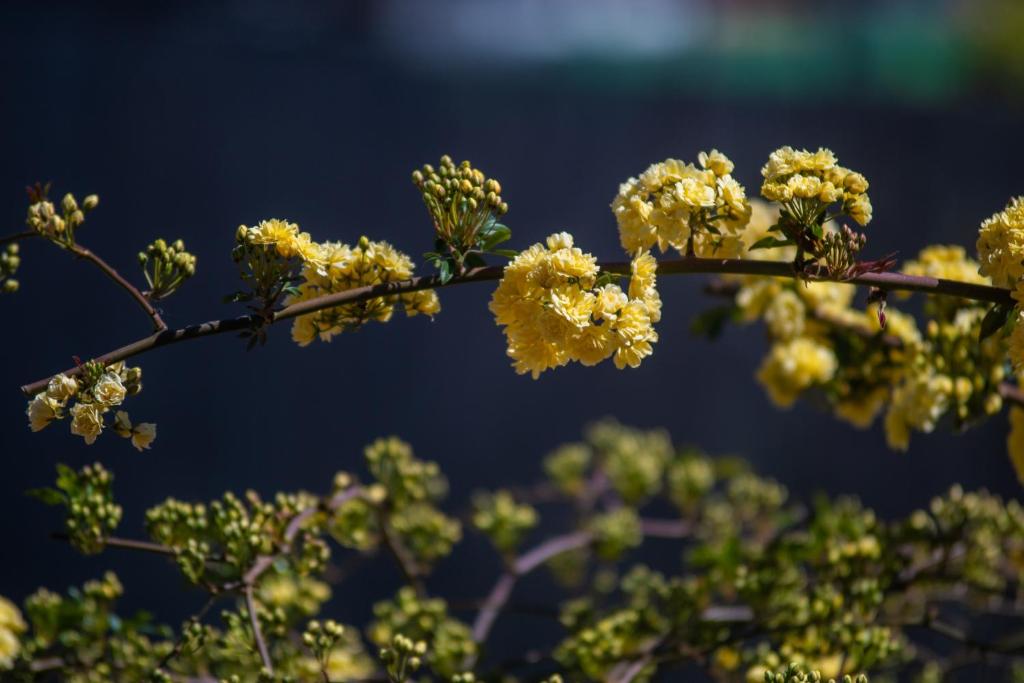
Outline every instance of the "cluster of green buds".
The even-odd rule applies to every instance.
[[[138,254],[138,259],[150,288],[146,296],[153,301],[167,297],[179,288],[184,282],[195,274],[196,257],[185,249],[184,243],[180,238],[169,245],[162,239],[157,239]]]
[[[140,614],[122,619],[115,611],[116,601],[123,595],[123,588],[116,575],[108,571],[101,579],[89,581],[82,586],[70,588],[65,596],[41,589],[26,599],[25,609],[29,632],[24,639],[19,658],[14,662],[12,671],[3,673],[4,680],[26,681],[57,680],[85,683],[121,680],[151,680],[152,674],[175,647],[170,630],[152,622],[148,615]],[[39,662],[48,662],[45,671],[39,671]]]
[[[40,431],[56,420],[71,415],[71,433],[82,437],[88,445],[94,443],[106,426],[106,416],[123,403],[126,397],[138,394],[142,388],[140,367],[127,367],[124,362],[108,364],[91,361],[83,365],[77,377],[63,374],[52,377],[46,390],[36,395],[28,404],[26,411],[32,431]],[[125,411],[117,410],[114,416],[114,432],[130,441],[138,451],[148,449],[156,436],[156,425],[151,423],[133,424]]]
[[[514,552],[529,531],[535,527],[539,520],[536,510],[530,505],[518,503],[508,490],[500,490],[493,493],[480,493],[474,497],[474,510],[472,521],[474,526],[488,537],[500,553],[506,557]]]
[[[766,671],[764,677],[764,683],[821,683],[825,680],[819,670],[810,670],[796,663],[791,663],[784,669],[776,672]],[[868,683],[868,677],[863,674],[859,674],[855,677],[848,674],[844,674],[840,683]],[[830,678],[827,683],[836,683],[835,679]]]
[[[623,427],[610,419],[594,425],[587,430],[588,441],[596,451],[598,466],[608,478],[615,491],[627,504],[636,505],[660,492],[665,468],[674,455],[671,442],[666,432],[658,430],[643,431]]]
[[[331,619],[325,621],[313,620],[309,622],[302,636],[302,642],[312,653],[318,662],[326,678],[326,673],[332,651],[345,633],[344,626]]]
[[[768,236],[758,241],[751,248],[770,248],[793,245],[797,247],[797,263],[803,264],[805,256],[823,260],[826,256],[827,248],[836,244],[826,245],[826,224],[845,215],[863,227],[871,221],[872,209],[867,192],[869,184],[863,175],[838,165],[835,155],[829,149],[820,149],[815,152],[784,147],[772,152],[762,171],[764,178],[761,193],[766,199],[780,203],[780,216],[778,222],[770,228]],[[849,246],[840,241],[839,247]]]
[[[379,656],[385,667],[388,677],[392,683],[403,683],[409,679],[411,675],[417,672],[422,664],[422,658],[427,652],[427,644],[423,640],[415,641],[400,634],[396,634],[392,639],[389,646],[381,648]]]
[[[593,534],[595,539],[594,547],[597,554],[605,560],[614,560],[620,558],[626,551],[639,546],[643,540],[642,530],[639,518],[635,508],[622,507],[602,514],[595,515],[590,522],[590,530]]]
[[[13,293],[18,291],[19,287],[19,283],[14,277],[20,265],[19,246],[16,242],[12,242],[5,247],[0,253],[0,293]]]
[[[827,232],[822,240],[822,262],[831,277],[843,279],[854,273],[859,255],[866,243],[867,238],[865,234],[853,230],[844,224],[839,230]]]
[[[308,494],[279,494],[272,502],[264,501],[254,491],[247,491],[243,499],[230,492],[209,504],[184,502],[172,498],[146,511],[146,528],[152,540],[174,550],[179,567],[189,580],[200,584],[211,571],[216,579],[241,576],[260,555],[273,552],[282,538],[289,519],[318,501]],[[329,557],[329,548],[317,535],[318,527],[310,525],[289,548],[291,552],[280,563],[300,576],[321,570]]]
[[[98,206],[99,200],[97,194],[89,195],[79,204],[73,194],[67,193],[61,201],[59,212],[47,196],[51,185],[38,183],[28,189],[30,203],[25,223],[30,229],[52,241],[65,247],[71,247],[75,242],[75,230],[84,223],[86,214]]]
[[[436,170],[430,163],[412,173],[412,181],[419,190],[434,224],[437,251],[426,254],[426,258],[437,266],[443,283],[466,268],[484,265],[482,255],[488,253],[514,257],[514,251],[496,249],[497,245],[509,240],[511,231],[497,220],[508,211],[508,205],[501,197],[501,185],[496,179],[488,178],[468,161],[463,161],[457,167],[448,155],[443,155]]]
[[[477,647],[466,624],[448,616],[446,602],[438,598],[419,598],[413,589],[406,587],[399,591],[394,600],[379,602],[373,608],[375,620],[368,628],[369,640],[384,649],[393,644],[394,638],[399,635],[417,642],[422,642],[429,653],[424,660],[427,666],[439,676],[450,677],[462,671],[462,662],[476,655]]]
[[[63,464],[58,464],[55,488],[33,489],[30,494],[49,505],[60,505],[66,507],[65,530],[72,545],[84,554],[96,554],[104,548],[105,539],[116,529],[122,518],[122,508],[113,501],[113,475],[99,463],[84,466],[78,472]]]

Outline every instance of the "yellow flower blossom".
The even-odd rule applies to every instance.
[[[63,374],[52,377],[47,386],[46,395],[54,400],[63,404],[77,393],[78,389],[78,382],[73,378]]]
[[[775,343],[759,368],[757,378],[777,406],[786,407],[791,406],[803,391],[813,386],[825,383],[833,377],[837,368],[837,360],[832,350],[827,346],[809,337],[798,337],[788,341]]]
[[[995,285],[1012,289],[1024,276],[1024,196],[1013,198],[1004,210],[986,219],[981,225],[977,242],[977,249],[981,274],[990,277]]]
[[[535,379],[545,370],[575,361],[592,366],[612,356],[617,367],[636,367],[651,351],[657,335],[652,326],[660,317],[660,301],[655,287],[657,262],[647,252],[640,251],[630,266],[632,275],[627,294],[616,284],[597,285],[599,270],[594,257],[574,246],[572,235],[563,232],[551,235],[545,245],[537,244],[522,252],[505,267],[503,277],[492,297],[490,307],[498,324],[504,328],[507,340],[507,352],[518,374],[530,373]]]
[[[743,188],[731,175],[732,161],[716,150],[698,156],[702,168],[674,159],[654,164],[637,177],[631,178],[622,184],[611,206],[619,227],[621,245],[631,254],[657,246],[663,252],[671,247],[685,253],[691,245],[697,256],[737,256],[743,246],[737,235],[750,218],[750,207]]]
[[[32,431],[36,432],[40,431],[50,424],[53,420],[58,418],[61,405],[58,401],[48,396],[44,393],[40,393],[33,398],[28,404],[26,414],[29,419],[29,424]]]
[[[123,402],[126,395],[126,389],[119,375],[114,372],[106,372],[100,378],[93,387],[92,394],[97,402],[106,407],[111,407],[119,405]]]
[[[355,247],[335,242],[326,242],[297,253],[304,259],[308,253],[314,260],[305,260],[302,273],[303,280],[297,287],[298,293],[288,297],[285,303],[290,304],[355,288],[406,280],[413,276],[414,265],[410,257],[384,241],[377,242],[362,238]],[[386,322],[391,318],[396,304],[401,303],[407,316],[421,314],[431,317],[440,311],[440,302],[434,290],[422,290],[398,295],[390,295],[313,312],[295,318],[292,327],[292,339],[304,347],[316,339],[328,342],[336,335],[370,321]]]
[[[93,444],[102,431],[104,426],[102,409],[98,404],[78,402],[71,409],[72,420],[71,427],[71,433],[82,437],[88,445]]]
[[[830,150],[821,148],[815,152],[794,149],[787,146],[773,151],[762,171],[763,181],[761,193],[766,199],[784,204],[788,207],[787,213],[792,216],[801,216],[803,220],[810,220],[816,216],[828,205],[841,200],[843,212],[862,226],[870,222],[872,215],[872,207],[867,192],[869,185],[863,175],[838,166],[835,154]]]

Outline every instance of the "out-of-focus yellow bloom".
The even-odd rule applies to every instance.
[[[6,670],[12,668],[15,659],[21,650],[19,635],[25,632],[26,625],[18,608],[10,601],[0,595],[0,670]]]
[[[730,257],[739,255],[743,246],[738,234],[750,218],[750,207],[743,187],[730,175],[733,162],[716,150],[698,156],[702,169],[674,158],[652,165],[638,177],[628,179],[621,187],[611,206],[618,223],[622,247],[631,254],[657,246],[663,252],[671,247],[685,253],[690,245],[698,256]]]
[[[893,390],[891,402],[884,422],[887,444],[895,450],[904,451],[908,449],[911,430],[929,433],[933,431],[938,420],[947,409],[954,389],[954,383],[948,376],[936,373],[933,369],[929,368],[921,372],[911,374]]]
[[[977,248],[981,274],[990,277],[995,285],[1012,289],[1024,274],[1024,195],[1011,200],[1005,209],[982,222],[977,243]]]
[[[632,276],[627,295],[616,283],[597,286],[599,271],[595,257],[574,246],[572,236],[564,232],[551,235],[545,245],[537,244],[522,252],[506,266],[503,277],[492,297],[490,307],[499,325],[505,328],[509,354],[517,373],[530,373],[536,379],[542,371],[574,361],[593,366],[613,355],[616,367],[635,367],[652,352],[657,335],[652,326],[660,317],[660,302],[656,288],[656,262],[647,252],[639,251],[631,266]]]
[[[878,387],[871,391],[835,403],[834,410],[836,416],[861,429],[867,429],[884,407],[889,393],[885,387]]]
[[[775,343],[759,368],[757,378],[768,393],[773,403],[780,407],[789,407],[803,391],[816,384],[821,384],[830,380],[836,372],[837,366],[836,356],[829,347],[811,338],[805,337],[798,337],[788,341]]]
[[[963,247],[956,245],[932,245],[921,250],[916,260],[907,261],[902,268],[902,272],[909,275],[930,277],[947,279],[970,283],[987,285],[992,283],[989,279],[979,273],[980,264],[967,256],[966,251]],[[901,292],[900,296],[910,296]]]
[[[785,341],[803,334],[805,326],[805,306],[798,295],[791,289],[786,289],[779,292],[771,300],[764,312],[764,320],[774,338]]]

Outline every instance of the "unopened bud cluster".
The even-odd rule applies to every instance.
[[[40,431],[56,420],[71,416],[71,433],[82,437],[87,444],[93,444],[106,426],[106,416],[129,397],[139,393],[142,388],[140,367],[127,367],[123,361],[107,365],[88,361],[77,376],[55,375],[50,381],[46,389],[30,400],[26,412],[32,432]],[[138,451],[148,449],[156,436],[156,425],[152,423],[133,424],[125,411],[117,410],[114,416],[112,427],[118,435],[129,440]]]
[[[378,655],[383,664],[392,683],[403,683],[409,679],[411,675],[417,672],[422,665],[423,657],[427,652],[427,644],[423,641],[415,641],[400,634],[396,634],[392,639],[390,645],[381,649]]]
[[[162,239],[157,239],[137,255],[149,286],[148,297],[152,300],[158,300],[167,297],[179,288],[184,282],[195,274],[196,264],[196,257],[185,249],[184,242],[179,239],[170,244]]]
[[[20,265],[19,245],[13,241],[0,251],[0,293],[13,293],[18,291],[19,287],[19,283],[14,277]]]
[[[85,466],[77,471],[63,465],[58,465],[58,476],[54,488],[38,489],[30,493],[48,504],[61,505],[66,508],[65,530],[72,545],[84,554],[95,554],[103,549],[105,540],[117,527],[122,517],[122,508],[113,501],[113,475],[99,463]]]
[[[501,196],[502,186],[496,179],[488,178],[467,160],[456,166],[448,155],[443,155],[437,168],[428,164],[412,173],[412,181],[419,190],[433,222],[436,239],[436,250],[427,256],[441,271],[442,282],[468,266],[483,265],[481,254],[491,252],[499,244],[509,238],[510,232],[496,220],[508,212],[508,205]]]
[[[500,552],[505,555],[512,553],[520,544],[524,538],[538,523],[538,514],[532,506],[518,503],[508,490],[500,490],[493,493],[481,493],[474,497],[474,511],[472,519],[474,527],[486,535]]]
[[[58,244],[68,247],[75,243],[75,230],[84,223],[86,214],[98,206],[99,200],[98,195],[89,195],[79,204],[73,194],[67,193],[61,201],[59,209],[46,197],[49,184],[29,190],[31,203],[27,211],[26,224],[30,229]]]

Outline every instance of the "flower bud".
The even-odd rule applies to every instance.
[[[98,206],[99,201],[99,197],[95,194],[90,194],[84,198],[82,204],[82,208],[86,211],[90,211],[94,209]]]

